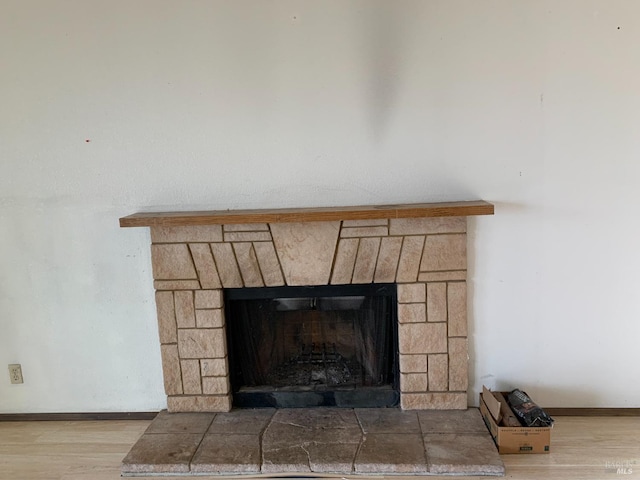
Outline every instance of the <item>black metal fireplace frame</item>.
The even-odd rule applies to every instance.
[[[324,285],[318,286],[242,288],[224,290],[226,316],[228,325],[226,330],[229,360],[229,369],[234,408],[258,408],[265,407],[288,408],[318,406],[333,406],[349,408],[362,407],[362,408],[397,407],[400,401],[398,340],[397,303],[397,284],[354,284],[349,285]],[[337,388],[326,391],[282,391],[277,389],[266,391],[260,388],[240,387],[238,368],[238,364],[235,360],[236,353],[234,347],[234,330],[229,324],[234,321],[231,311],[232,302],[239,300],[249,300],[270,299],[283,297],[292,299],[310,297],[335,297],[343,295],[354,296],[383,296],[388,298],[391,306],[389,313],[390,330],[392,379],[389,385],[352,388]]]

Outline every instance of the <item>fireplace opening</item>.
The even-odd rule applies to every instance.
[[[399,402],[396,304],[396,284],[369,284],[365,285],[346,285],[226,289],[225,294],[230,376],[234,407],[271,407],[286,408],[320,406],[365,407],[395,407]]]

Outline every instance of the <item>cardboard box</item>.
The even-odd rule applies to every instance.
[[[549,453],[550,449],[551,431],[552,427],[504,427],[498,425],[498,420],[500,416],[500,403],[486,387],[483,387],[483,391],[480,395],[480,411],[487,426],[498,448],[499,454],[524,453]],[[502,392],[506,395],[509,392]]]

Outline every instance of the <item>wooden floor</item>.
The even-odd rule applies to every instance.
[[[112,480],[120,479],[120,462],[148,425],[149,421],[129,421],[116,421],[0,422],[0,480],[30,479],[75,480],[83,479]],[[506,455],[502,457],[506,467],[506,479],[549,479],[602,480],[621,478],[640,478],[640,417],[558,417],[552,435],[551,453],[547,455]],[[432,477],[426,479],[449,479],[453,477]],[[177,479],[186,477],[160,477],[164,479]],[[454,477],[461,480],[474,477]],[[222,477],[195,477],[213,479]]]

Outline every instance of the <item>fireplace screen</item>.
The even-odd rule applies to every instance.
[[[232,389],[235,406],[244,407],[276,406],[281,407],[327,406],[364,407],[394,406],[398,400],[396,374],[397,369],[396,312],[395,285],[365,285],[261,288],[257,289],[231,289],[226,291],[227,326]]]

